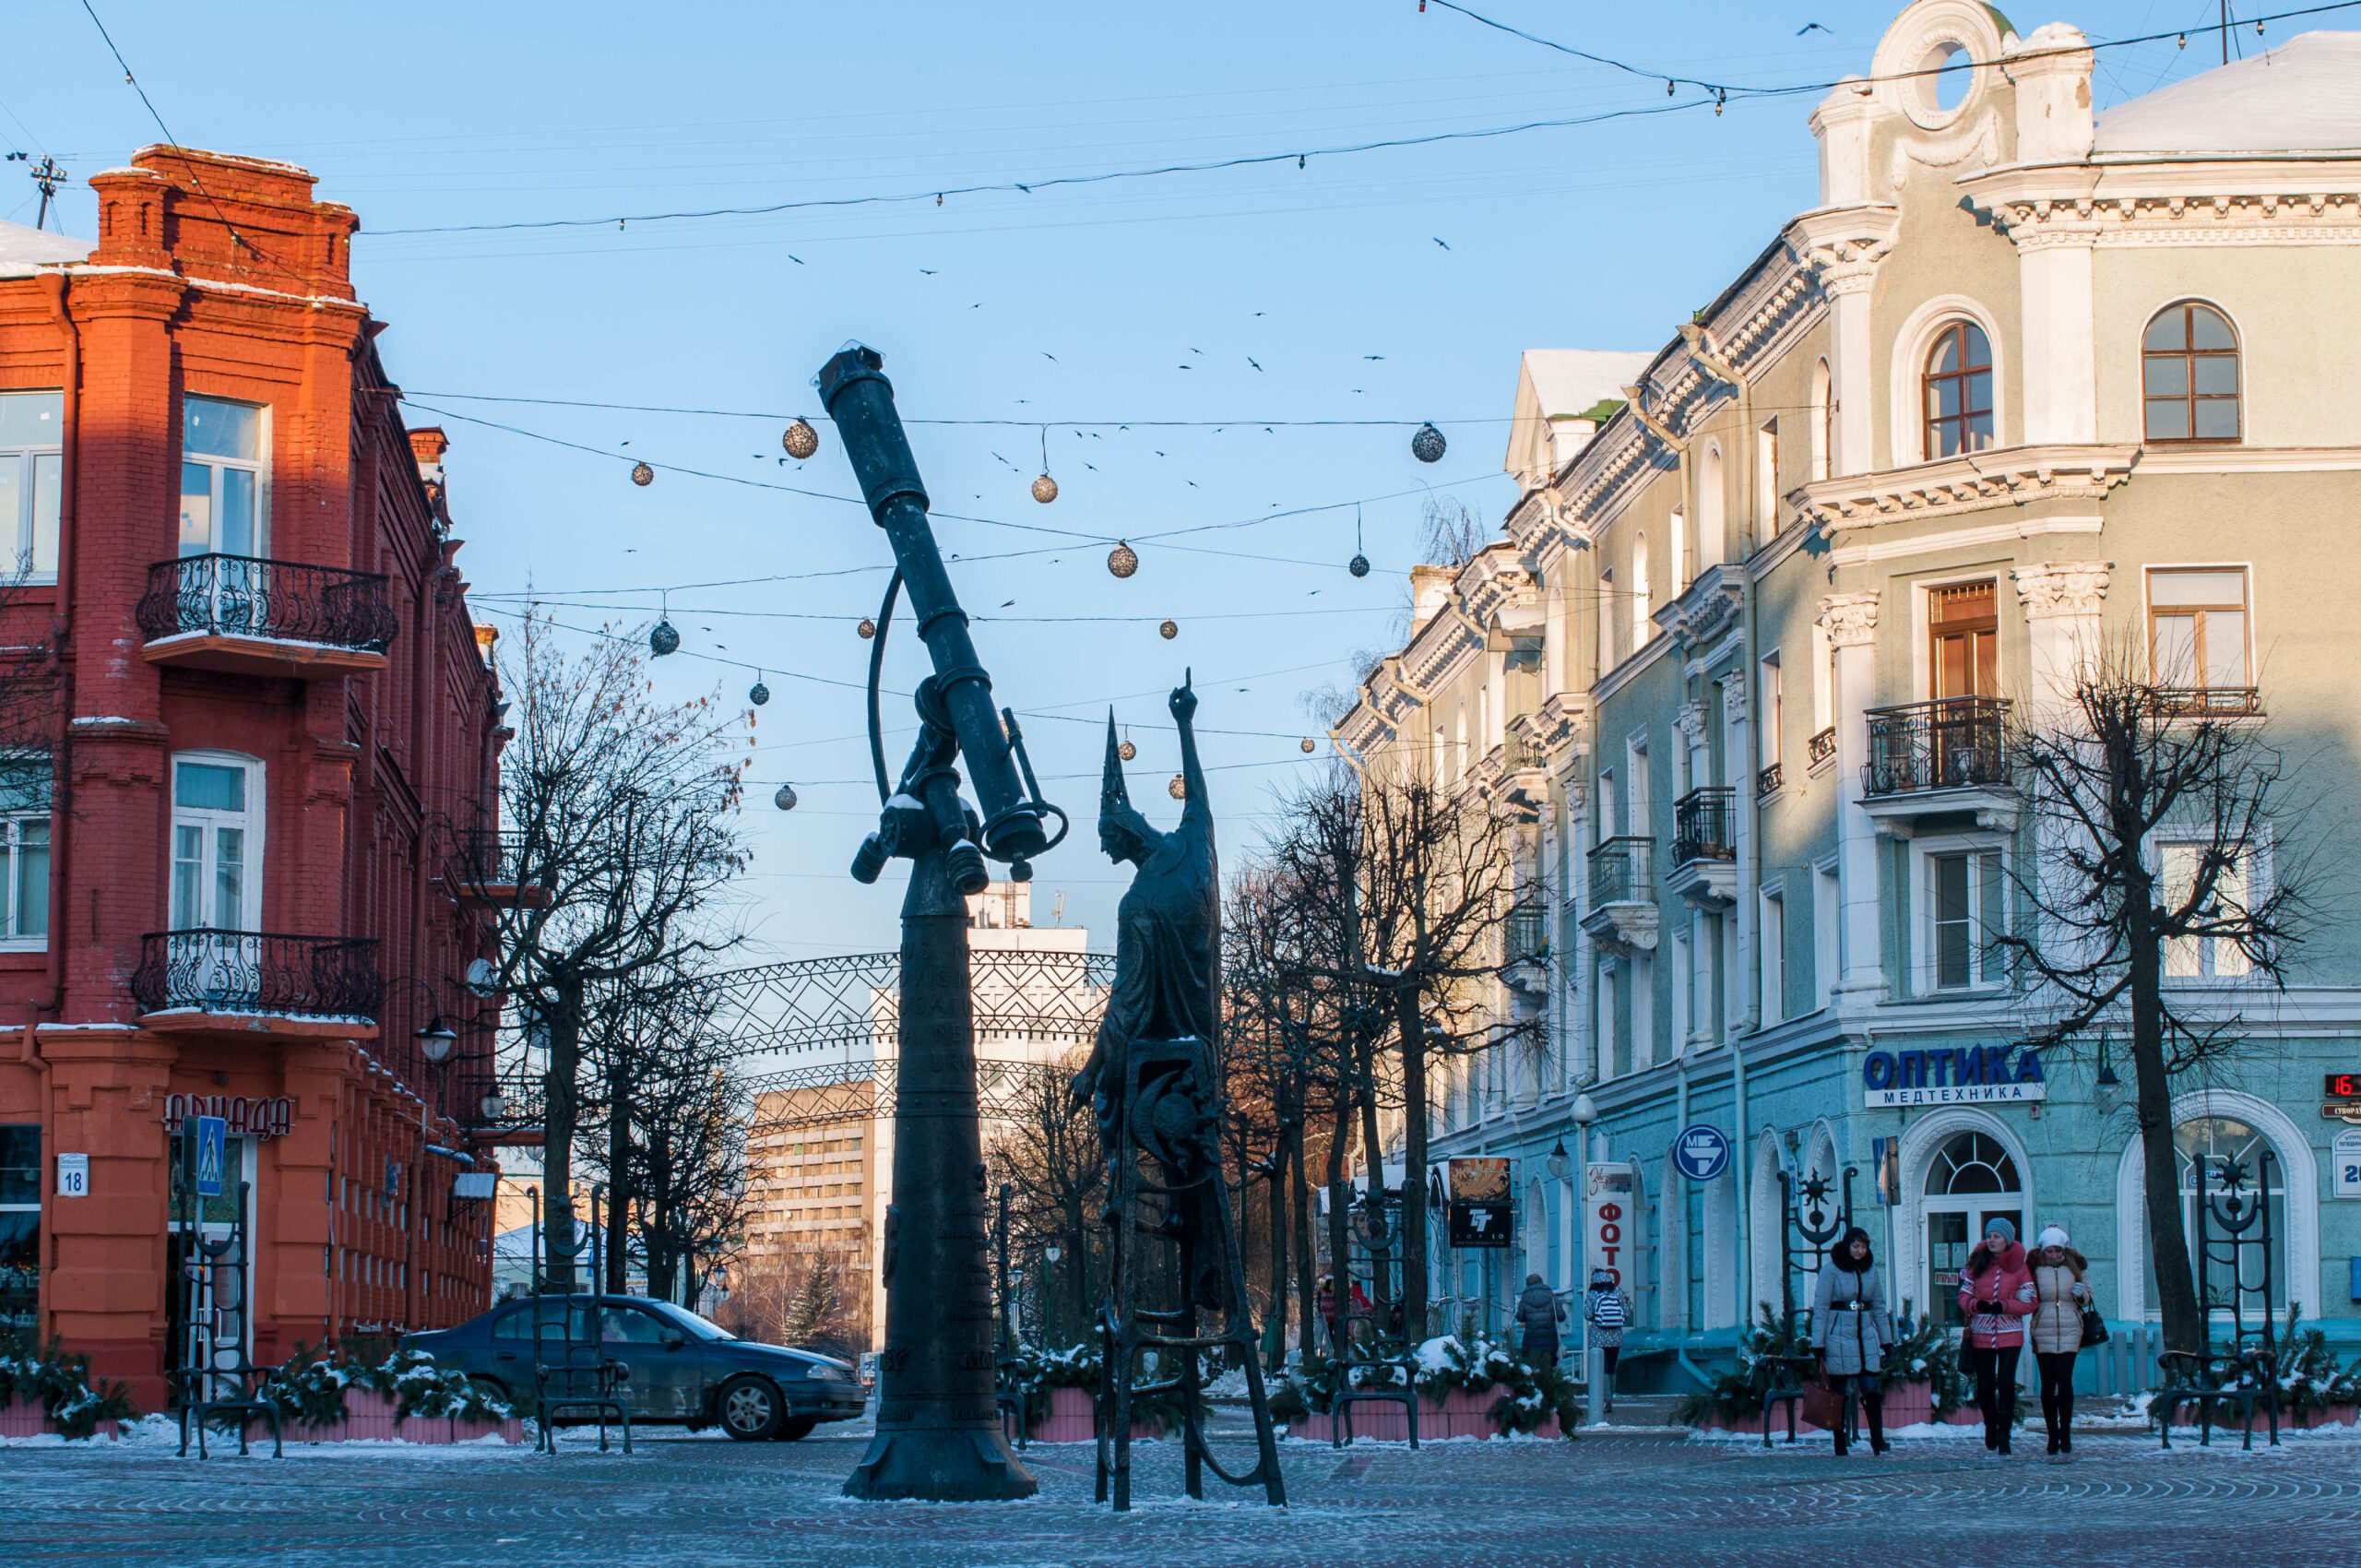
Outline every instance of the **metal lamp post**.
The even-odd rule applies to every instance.
[[[979,663],[927,517],[928,500],[878,354],[856,344],[833,356],[816,383],[876,524],[885,532],[897,564],[872,641],[869,716],[882,818],[853,861],[855,879],[871,884],[895,857],[913,863],[903,908],[893,1192],[882,1235],[881,1281],[888,1294],[875,1436],[843,1491],[868,1500],[989,1501],[1031,1496],[1038,1486],[1004,1440],[995,1400],[993,1273],[987,1249],[986,1172],[981,1161],[965,897],[987,885],[986,855],[1009,862],[1014,880],[1030,879],[1030,859],[1054,845],[1043,819],[1064,814],[1038,798],[1013,713],[994,710],[990,677]],[[896,597],[904,587],[934,671],[917,691],[920,734],[896,788],[886,779],[877,687]],[[964,756],[981,816],[961,800],[955,760]]]
[[[1596,1426],[1604,1422],[1606,1396],[1602,1352],[1596,1343],[1586,1313],[1584,1319],[1584,1361],[1585,1401],[1584,1424]],[[1591,1128],[1598,1114],[1595,1102],[1587,1092],[1578,1092],[1571,1111],[1577,1127],[1577,1142],[1582,1162],[1587,1162],[1594,1153],[1591,1147]],[[1579,1264],[1576,1271],[1584,1275],[1579,1298],[1586,1301],[1588,1282],[1585,1269]],[[1578,1187],[1573,1199],[1579,1206],[1585,1194]],[[1586,1259],[1589,1245],[1585,1235],[1581,1253]],[[1569,1161],[1570,1170],[1579,1162]]]

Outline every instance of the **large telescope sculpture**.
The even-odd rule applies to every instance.
[[[1038,1485],[1007,1445],[996,1404],[993,1310],[977,1090],[965,898],[988,883],[985,856],[1007,862],[1014,880],[1029,880],[1031,861],[1065,837],[1064,813],[1040,799],[1013,713],[997,709],[928,519],[929,502],[877,353],[854,344],[832,357],[816,382],[877,525],[885,531],[896,561],[872,641],[869,701],[872,754],[882,806],[880,826],[857,852],[851,874],[872,884],[895,857],[913,862],[903,910],[892,1204],[880,1240],[886,1313],[876,1435],[843,1491],[871,1500],[990,1501],[1032,1496]],[[897,594],[904,589],[933,669],[916,692],[920,734],[896,785],[888,786],[880,725],[878,679]],[[962,801],[957,761],[964,760],[981,810]]]

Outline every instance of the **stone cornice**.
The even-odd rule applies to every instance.
[[[2011,574],[2027,620],[2097,615],[2106,590],[2113,562],[2047,562],[2017,567]]]
[[[1787,501],[1825,537],[1904,518],[1939,517],[2049,500],[2097,500],[2128,480],[2141,450],[2135,445],[2054,445],[1998,449],[1901,469],[1815,481],[1789,493]]]
[[[1683,651],[1710,646],[1738,620],[1743,609],[1744,572],[1726,563],[1705,567],[1680,596],[1653,612],[1653,618]]]
[[[1893,246],[1901,220],[1898,207],[1879,205],[1816,209],[1793,219],[1786,232],[1789,244],[1815,270],[1821,288],[1831,296],[1866,291],[1873,280],[1878,265]]]
[[[1553,758],[1586,730],[1590,715],[1590,700],[1586,693],[1561,691],[1548,697],[1537,709],[1513,721],[1513,726],[1534,751],[1545,757]]]
[[[1516,551],[1493,547],[1481,552],[1463,568],[1453,585],[1464,613],[1480,624],[1492,625],[1513,621],[1522,624],[1539,612],[1539,598],[1531,574]]]
[[[2059,245],[2106,246],[2245,244],[2355,244],[2361,232],[2361,156],[2308,155],[2282,160],[2221,159],[2013,165],[1981,172],[1958,182],[2021,251]]]

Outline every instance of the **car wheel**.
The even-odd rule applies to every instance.
[[[777,1435],[787,1419],[786,1402],[775,1385],[763,1377],[742,1373],[727,1381],[717,1393],[716,1407],[722,1427],[731,1439],[747,1442],[766,1441]]]
[[[472,1388],[485,1398],[505,1402],[511,1399],[510,1390],[500,1380],[487,1375],[474,1374],[469,1376],[469,1381]]]
[[[799,1441],[807,1436],[813,1431],[817,1423],[814,1418],[798,1418],[784,1421],[774,1435],[777,1441],[790,1442]]]

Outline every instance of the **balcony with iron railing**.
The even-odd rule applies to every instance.
[[[2249,718],[2261,716],[2263,710],[2258,687],[2155,688],[2152,695],[2156,712],[2167,718]]]
[[[374,1039],[384,991],[374,938],[314,936],[200,929],[151,933],[141,937],[141,956],[129,988],[143,1028],[164,1032],[229,1031],[243,1035]]]
[[[1607,839],[1589,853],[1589,907],[1583,915],[1583,926],[1596,940],[1618,951],[1655,948],[1659,920],[1655,896],[1653,837],[1642,836],[1626,836]]]
[[[1983,826],[2014,826],[2018,798],[2011,783],[2007,744],[2008,700],[1968,695],[1869,710],[1866,715],[1868,755],[1863,770],[1864,806],[1884,829],[1904,832],[1910,819],[1938,813],[1973,811]]]
[[[1730,786],[1703,786],[1679,798],[1673,806],[1675,829],[1666,882],[1668,889],[1694,908],[1715,910],[1727,908],[1733,900],[1736,883],[1737,790]]]
[[[552,897],[549,889],[538,881],[527,879],[528,835],[488,828],[456,829],[451,867],[454,896],[462,902],[491,907],[544,907]]]
[[[1549,948],[1548,909],[1544,900],[1528,898],[1514,905],[1507,911],[1502,929],[1502,962],[1504,966],[1529,961],[1546,961]]]
[[[384,575],[241,556],[205,553],[151,564],[147,588],[134,612],[148,662],[285,677],[384,670],[387,647],[400,630]]]
[[[1834,760],[1836,750],[1836,733],[1833,725],[1812,734],[1808,741],[1808,769],[1815,771]]]
[[[1774,760],[1761,769],[1757,775],[1756,792],[1758,799],[1771,796],[1779,792],[1784,781],[1782,764]]]

